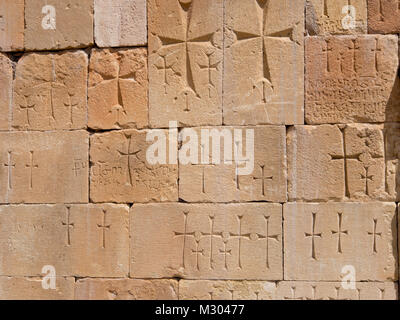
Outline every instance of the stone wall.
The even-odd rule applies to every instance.
[[[398,203],[400,199],[400,89],[399,60],[400,0],[1,0],[0,13],[0,299],[360,299],[398,299]]]

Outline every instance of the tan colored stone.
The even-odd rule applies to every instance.
[[[348,271],[343,271],[345,266],[354,267],[356,281],[386,281],[397,280],[398,276],[397,263],[397,224],[396,207],[394,203],[328,203],[312,204],[288,203],[284,205],[284,241],[285,280],[341,281],[344,276],[348,275]]]
[[[398,101],[392,101],[392,97],[400,87],[394,87],[399,62],[398,55],[398,36],[383,36],[369,35],[367,36],[311,37],[306,38],[306,103],[305,112],[306,122],[310,124],[327,123],[372,122],[397,121],[387,117],[390,109],[395,107],[391,104],[398,105]]]
[[[282,279],[282,226],[281,205],[277,204],[253,203],[255,204],[159,204],[133,205],[131,212],[131,261],[130,276],[137,278],[154,278],[175,277],[193,279],[223,279],[278,280]]]
[[[364,201],[373,200],[396,201],[400,196],[398,180],[399,174],[398,170],[399,136],[397,125],[381,125],[351,124],[338,126],[329,125],[313,126],[297,126],[289,129],[287,138],[288,158],[288,185],[289,199],[294,200],[316,201],[337,200],[360,200]]]
[[[397,0],[368,0],[368,25],[369,33],[381,33],[385,34],[392,33],[400,33],[400,2]]]
[[[312,25],[317,27],[316,30],[307,30],[310,35],[346,34],[367,34],[367,0],[308,0],[307,12],[307,16],[313,15]]]
[[[147,154],[151,145],[153,144],[152,140],[147,142],[146,138],[149,132],[148,130],[125,130],[106,133],[96,134],[91,137],[90,144],[91,174],[90,197],[93,202],[131,202],[172,201],[178,201],[178,168],[177,164],[153,164],[149,163]],[[158,132],[167,136],[167,130],[159,130]],[[166,146],[169,144],[168,137],[166,137]],[[168,154],[168,147],[166,150]]]
[[[74,278],[56,277],[56,289],[44,289],[42,286],[42,282],[43,278],[37,277],[33,278],[29,277],[10,277],[0,276],[0,300],[74,300],[74,290],[75,280]]]
[[[175,280],[150,280],[128,279],[84,279],[78,281],[76,285],[75,295],[75,299],[80,300],[178,300],[178,282]]]
[[[237,0],[227,0],[225,4],[225,22],[226,32],[225,37],[224,68],[224,123],[231,125],[278,124],[304,124],[304,48],[303,44],[304,22],[304,0],[275,0],[267,1],[251,0],[247,1]]]
[[[14,86],[13,117],[12,125],[15,130],[45,130],[78,129],[86,128],[87,114],[87,103],[86,99],[87,89],[87,73],[88,61],[86,53],[82,51],[74,51],[54,54],[48,53],[30,53],[23,56],[19,61],[17,65]]]
[[[22,51],[24,47],[24,0],[2,0],[0,4],[0,51]]]
[[[179,300],[269,300],[397,300],[397,283],[393,282],[355,282],[356,289],[344,289],[341,282],[325,282],[281,281],[277,283],[260,281],[227,281],[191,280],[181,280],[179,283]]]
[[[93,205],[40,205],[0,206],[0,241],[2,249],[0,253],[0,269],[1,275],[13,275],[36,276],[41,275],[43,266],[48,265],[54,266],[57,276],[123,277],[128,275],[129,242],[128,207],[124,205]]]
[[[88,126],[94,129],[142,128],[148,126],[148,92],[147,59],[147,50],[143,48],[131,49],[112,50],[108,49],[100,50],[93,49],[90,60],[89,75],[88,106]]]
[[[147,19],[146,0],[94,0],[95,41],[98,47],[113,47],[128,46],[147,45]]]
[[[72,132],[28,132],[0,133],[0,203],[84,203],[88,201],[88,133],[84,131],[76,131]]]
[[[259,201],[286,202],[286,183],[287,179],[286,170],[286,132],[284,126],[264,126],[262,127],[229,127],[195,128],[199,141],[197,163],[182,164],[180,160],[179,171],[179,198],[187,202],[226,202]],[[243,146],[239,145],[239,149],[244,148],[237,161],[234,156],[235,131],[239,133],[242,138]],[[236,175],[238,168],[244,168],[245,164],[254,170],[246,175]],[[254,145],[254,150],[246,146],[246,136],[252,130],[254,137],[251,141]],[[212,153],[215,148],[220,151],[220,164],[216,163]],[[216,137],[211,140],[201,138],[202,133]],[[228,158],[224,158],[224,151],[231,149]],[[189,133],[192,129],[182,129],[181,134]],[[226,134],[227,140],[219,139],[222,134]],[[222,140],[220,149],[216,145]],[[206,148],[207,141],[212,141]],[[206,164],[201,161],[203,156]],[[208,148],[209,154],[205,153]]]
[[[65,0],[61,1],[55,0],[37,0],[33,1],[26,1],[25,8],[25,48],[29,50],[45,50],[56,49],[79,48],[88,46],[93,44],[93,0]]]
[[[4,54],[0,53],[0,130],[5,130],[9,129],[10,123],[10,112],[12,104],[12,93],[13,71],[13,65],[10,59]]]
[[[222,88],[223,46],[223,0],[198,0],[188,1],[166,0],[160,1],[148,0],[149,30],[149,107],[150,123],[152,127],[168,127],[169,121],[177,120],[180,126],[220,125],[222,121]]]
[[[398,287],[396,282],[355,282],[355,289],[347,289],[343,287],[341,282],[307,282],[297,281],[293,282],[289,281],[284,281],[279,283],[277,288],[276,299],[281,300],[397,300],[398,294]]]
[[[221,281],[199,280],[179,280],[179,299],[182,300],[272,300],[275,298],[276,290],[276,283],[272,282],[256,281]]]

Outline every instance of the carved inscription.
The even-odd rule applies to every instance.
[[[397,40],[391,36],[376,36],[324,37],[309,37],[306,41],[306,122],[311,123],[338,123],[361,122],[381,122],[388,121],[386,117],[386,110],[394,102],[390,101],[396,75],[398,63],[397,52]]]

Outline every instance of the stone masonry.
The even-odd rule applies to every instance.
[[[121,300],[399,300],[400,104],[400,0],[0,0],[0,299]]]

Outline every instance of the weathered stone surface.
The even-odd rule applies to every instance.
[[[400,86],[394,86],[399,62],[398,55],[398,36],[387,36],[369,35],[367,36],[314,37],[308,37],[305,42],[306,52],[306,103],[305,112],[306,122],[310,124],[325,123],[374,122],[395,121],[397,120],[388,118],[387,110],[393,108],[392,104],[400,105],[391,98],[399,90]]]
[[[23,50],[24,46],[24,0],[3,0],[0,4],[0,51],[19,51]]]
[[[100,47],[113,47],[128,46],[147,45],[147,19],[146,0],[94,0],[95,43]]]
[[[149,27],[149,107],[150,123],[152,127],[168,127],[168,122],[174,120],[181,126],[220,125],[222,121],[222,87],[223,45],[223,0],[195,0],[191,1],[169,0],[160,1],[154,0],[148,0]]]
[[[131,212],[131,261],[130,276],[136,278],[152,278],[175,277],[194,279],[221,279],[282,280],[282,220],[281,205],[275,204],[256,203],[254,204],[192,204],[159,204],[133,205]]]
[[[184,129],[180,133],[189,135],[192,129],[199,138],[197,162],[185,164],[181,160],[179,167],[179,198],[188,202],[228,202],[261,201],[286,202],[286,183],[287,179],[286,168],[286,129],[282,126],[261,126],[259,127],[223,127]],[[242,142],[239,146],[239,159],[235,158],[235,130],[242,138]],[[252,167],[253,171],[245,175],[236,175],[239,168],[244,169],[244,166]],[[213,153],[214,149],[219,150],[220,162],[216,163]],[[251,147],[246,145],[246,136],[252,134]],[[201,138],[203,133],[207,136],[211,135],[212,139]],[[228,151],[229,155],[225,159],[224,152]],[[221,135],[226,138],[221,141]],[[217,147],[220,142],[220,148]]]
[[[88,110],[88,126],[95,129],[143,128],[148,125],[148,91],[147,58],[147,50],[143,48],[131,49],[112,50],[108,49],[100,50],[93,49],[90,60],[89,75]]]
[[[264,1],[252,0],[248,1],[234,0],[227,0],[225,4],[226,18],[225,16],[226,25],[224,61],[224,123],[232,125],[277,124],[302,124],[304,116],[304,48],[303,44],[304,22],[304,0],[278,0]]]
[[[400,33],[400,2],[397,0],[368,0],[368,27],[369,33],[381,33],[385,34],[390,33]]]
[[[0,275],[13,275],[36,276],[41,275],[43,266],[48,265],[55,266],[56,276],[124,277],[128,275],[129,244],[128,206],[123,205],[93,205],[40,205],[0,206],[0,242],[2,249],[0,253]]]
[[[43,278],[37,277],[33,278],[27,277],[10,277],[0,276],[0,299],[3,300],[74,300],[74,290],[75,280],[74,278],[56,277],[56,289],[44,289],[42,286],[42,282]]]
[[[34,1],[26,1],[25,6],[25,48],[29,50],[41,50],[60,49],[85,47],[93,44],[93,0],[67,0],[63,1],[53,0],[36,0]]]
[[[13,71],[13,66],[11,60],[4,54],[0,53],[0,130],[5,130],[9,129],[10,123],[10,114],[12,102],[12,93]]]
[[[343,267],[348,266],[354,267],[356,281],[389,281],[398,279],[397,260],[398,255],[397,248],[397,231],[396,208],[395,203],[328,203],[312,204],[288,203],[284,205],[284,250],[285,279],[292,280],[340,281],[349,271],[343,272]]]
[[[355,289],[344,289],[341,282],[322,282],[282,281],[277,283],[260,281],[235,281],[181,280],[179,283],[179,300],[246,300],[361,300],[396,300],[398,295],[397,290],[397,283],[393,282],[355,282]]]
[[[276,293],[276,283],[272,282],[258,281],[221,281],[199,280],[180,280],[179,285],[179,299],[182,300],[274,300]]]
[[[339,200],[359,200],[363,201],[374,200],[395,201],[399,199],[399,174],[398,169],[399,137],[398,126],[394,124],[388,125],[349,124],[337,126],[333,125],[307,126],[297,126],[289,129],[287,137],[288,159],[288,185],[289,199],[294,200],[316,201]]]
[[[363,34],[367,33],[367,0],[307,0],[307,12],[308,23],[310,23],[313,29],[307,28],[308,34],[311,35],[346,34]]]
[[[79,51],[71,51],[56,54],[46,53],[30,53],[23,56],[19,61],[16,68],[16,73],[14,85],[13,116],[12,127],[17,130],[44,130],[77,129],[85,128],[87,119],[87,103],[86,99],[87,89],[87,73],[88,61],[86,53]]]
[[[0,203],[84,203],[88,201],[88,133],[83,131],[76,131],[72,132],[28,132],[0,133]]]
[[[91,172],[90,197],[93,202],[131,202],[172,201],[178,201],[178,168],[177,164],[151,164],[147,154],[151,145],[153,144],[152,140],[146,141],[149,131],[145,130],[140,131],[136,130],[124,130],[107,133],[97,134],[91,136],[90,146]],[[165,134],[167,147],[169,142],[166,130],[158,130],[159,134]],[[168,153],[168,147],[164,150]]]
[[[75,293],[75,299],[82,300],[178,300],[178,282],[175,280],[150,280],[128,279],[85,279],[77,281]]]

